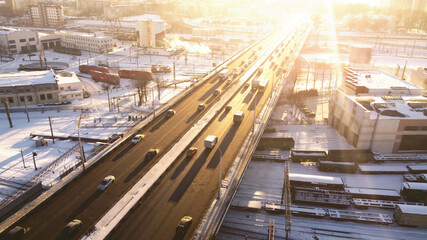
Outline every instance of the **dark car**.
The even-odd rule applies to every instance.
[[[188,149],[187,153],[187,157],[191,158],[192,157],[197,153],[197,148],[193,147],[192,147]]]
[[[165,117],[168,118],[172,117],[176,112],[175,110],[171,109],[170,109],[165,113]]]
[[[159,150],[160,149],[151,149],[146,153],[145,160],[150,160],[152,159],[158,154]]]
[[[65,226],[57,237],[56,239],[59,240],[66,239],[70,239],[77,233],[80,228],[82,224],[82,221],[78,219],[74,219],[74,220],[70,222]]]
[[[188,230],[192,222],[192,217],[188,216],[184,216],[180,221],[176,229],[176,232],[179,234],[185,234]]]
[[[24,227],[18,226],[16,226],[8,232],[7,239],[14,240],[23,239],[23,238],[27,231]]]
[[[202,111],[205,107],[206,106],[202,103],[200,104],[199,104],[197,109],[198,111]]]

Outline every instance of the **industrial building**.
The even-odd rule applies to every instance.
[[[14,29],[15,28],[0,27],[0,45],[5,46],[1,49],[3,55],[11,55],[25,53],[38,51],[40,48],[40,43],[37,31],[26,30]]]
[[[69,48],[74,48],[82,50],[94,52],[103,53],[109,52],[113,50],[113,41],[112,37],[108,36],[102,35],[102,33],[93,33],[95,34],[82,33],[63,31],[59,31],[55,33],[60,36],[61,42],[61,46]]]
[[[426,94],[423,89],[413,84],[381,71],[369,70],[355,70],[351,68],[346,68],[344,75],[345,78],[340,88],[334,91],[333,97],[330,99],[328,123],[338,131],[340,135],[344,136],[348,142],[358,149],[368,149],[374,152],[387,153],[420,152],[427,152],[427,111],[427,101]]]
[[[147,20],[139,21],[137,26],[139,33],[139,45],[142,47],[160,47],[161,44],[165,36],[165,21],[161,20],[153,20],[149,19]]]
[[[0,102],[8,102],[10,106],[18,106],[33,105],[59,102],[58,95],[59,91],[56,77],[53,71],[50,70],[46,71],[24,72],[9,74],[0,74]]]
[[[58,74],[54,77],[56,78],[59,90],[59,101],[63,102],[68,101],[70,101],[76,99],[83,99],[83,86],[80,80],[73,71],[68,73],[64,73]]]
[[[60,5],[58,5],[50,3],[40,3],[36,5],[29,5],[29,13],[32,26],[49,27],[59,26],[65,24],[63,7]]]

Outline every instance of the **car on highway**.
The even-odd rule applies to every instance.
[[[145,161],[146,160],[148,161],[152,159],[158,154],[159,150],[160,149],[151,149],[146,153],[145,157]]]
[[[23,227],[19,226],[16,226],[9,231],[7,236],[6,239],[14,239],[18,240],[19,239],[23,239],[27,231],[28,230]]]
[[[70,222],[62,229],[60,233],[56,238],[58,240],[70,239],[77,233],[80,228],[82,224],[82,221],[78,219],[75,219]]]
[[[115,177],[111,175],[110,175],[106,177],[105,177],[98,186],[98,190],[103,191],[107,189],[115,180]]]
[[[192,158],[197,152],[197,148],[193,147],[192,147],[188,149],[187,154],[186,154],[188,158]]]
[[[220,89],[216,89],[213,94],[215,96],[219,95],[221,92],[221,90]]]
[[[205,104],[201,103],[200,103],[197,108],[198,111],[202,111],[205,107]]]
[[[176,231],[179,234],[185,234],[188,230],[192,222],[192,217],[188,216],[184,216],[180,221],[177,226]]]
[[[140,142],[140,141],[144,139],[145,136],[142,134],[138,134],[134,136],[132,140],[132,143],[136,144]]]
[[[175,110],[171,109],[170,109],[165,113],[165,117],[168,118],[172,117],[176,112]]]

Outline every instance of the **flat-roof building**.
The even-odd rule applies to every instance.
[[[4,27],[0,27],[0,45],[5,46],[0,49],[3,55],[10,55],[32,52],[38,51],[40,48],[40,43],[37,31],[26,30]]]
[[[61,41],[61,45],[68,48],[74,48],[82,50],[94,52],[103,53],[109,52],[113,50],[113,42],[112,37],[103,35],[100,33],[96,33],[92,34],[64,31],[59,31],[55,33],[60,36]]]
[[[387,153],[412,152],[427,152],[427,107],[427,99],[423,93],[423,89],[413,84],[381,71],[367,70],[355,70],[347,67],[344,74],[345,78],[341,87],[338,89],[330,100],[328,124],[336,128],[340,135],[344,136],[348,142],[358,149],[368,149],[374,152]]]
[[[50,70],[45,71],[23,72],[8,74],[0,74],[0,102],[8,102],[10,106],[26,106],[24,104],[33,105],[59,102],[58,95],[59,91],[57,81],[54,72]]]

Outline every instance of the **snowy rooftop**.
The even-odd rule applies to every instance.
[[[427,214],[427,206],[423,206],[409,205],[403,205],[399,204],[398,206],[401,210],[401,211],[405,213],[418,214],[423,214],[423,215]]]
[[[95,33],[95,34],[86,33],[70,31],[59,31],[55,32],[58,34],[69,35],[74,35],[84,37],[102,38],[111,38],[111,37],[103,35],[99,35]]]
[[[0,74],[0,87],[13,86],[17,86],[30,85],[39,84],[56,83],[55,75],[54,74],[50,69],[46,71],[23,72],[8,74]]]
[[[421,88],[411,83],[394,76],[385,72],[377,70],[354,70],[352,76],[352,80],[350,80],[354,86],[364,86],[371,90],[372,89],[395,89],[397,88],[402,89],[417,90],[421,89]]]
[[[58,80],[58,84],[63,84],[76,83],[81,82],[79,78],[78,78],[74,72],[71,72],[67,73],[62,73],[55,76],[56,80]]]
[[[420,96],[385,96],[381,97],[375,96],[365,96],[363,97],[349,96],[353,101],[358,103],[362,105],[367,111],[371,111],[371,119],[376,118],[376,113],[377,111],[381,112],[381,118],[385,118],[389,117],[393,119],[401,118],[410,119],[427,119],[427,116],[423,114],[427,109],[427,98]]]
[[[9,33],[17,31],[18,29],[11,28],[5,27],[0,27],[0,34],[9,34]]]

